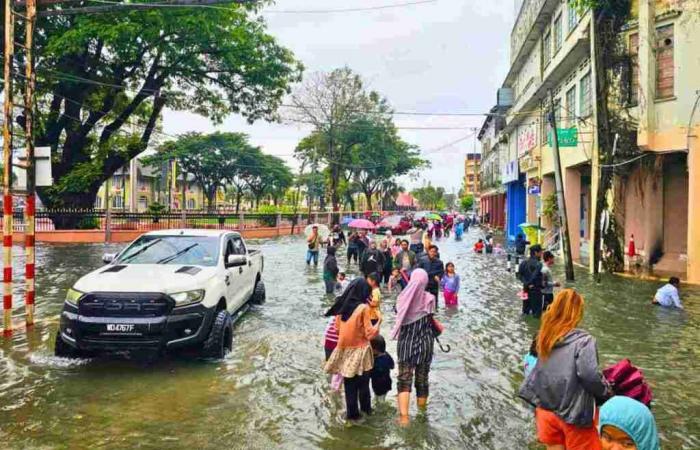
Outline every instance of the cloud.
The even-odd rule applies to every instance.
[[[433,3],[380,11],[326,14],[265,14],[269,32],[294,52],[305,65],[308,72],[330,70],[345,65],[362,75],[370,87],[387,97],[396,111],[463,112],[485,113],[494,105],[496,90],[501,84],[508,67],[509,36],[514,16],[513,0],[439,0]],[[244,132],[249,134],[253,143],[262,146],[265,152],[283,157],[296,167],[291,156],[297,142],[311,130],[297,125],[257,123],[251,126],[237,117],[230,117],[220,126],[215,127],[205,119],[189,113],[165,111],[164,128],[167,133],[180,133],[193,130],[207,132],[215,130]],[[470,134],[471,130],[400,130],[404,139],[419,146],[433,167],[424,171],[418,181],[403,180],[409,188],[420,185],[424,179],[446,188],[448,192],[459,189],[462,181],[464,156],[474,147],[471,138],[438,151],[430,151]],[[485,117],[396,116],[398,127],[480,127]],[[326,9],[384,4],[391,1],[348,0],[343,2],[323,0],[285,0],[270,9]]]

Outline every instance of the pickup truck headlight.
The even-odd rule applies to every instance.
[[[204,298],[205,290],[193,290],[191,291],[181,292],[169,295],[176,303],[176,307],[188,305],[199,302]]]
[[[69,288],[66,294],[66,302],[67,302],[71,304],[76,305],[78,304],[78,300],[84,295],[84,293],[73,288]]]

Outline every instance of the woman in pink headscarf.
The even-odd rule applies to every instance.
[[[435,309],[436,298],[431,294],[425,291],[428,281],[428,273],[422,269],[417,269],[412,272],[409,283],[399,296],[397,300],[397,314],[396,323],[391,332],[392,339],[397,339],[399,373],[397,386],[398,392],[398,406],[401,424],[409,423],[409,407],[411,387],[415,375],[415,382],[418,408],[426,408],[429,391],[429,373],[433,355],[433,348],[434,338],[432,326],[432,315]]]

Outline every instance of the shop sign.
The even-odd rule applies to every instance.
[[[576,127],[562,129],[558,128],[557,133],[559,147],[578,147],[578,131]],[[553,142],[551,129],[548,133],[548,144],[551,148]]]
[[[507,184],[516,181],[518,181],[519,177],[519,173],[518,160],[516,159],[506,163],[503,169],[502,182],[503,184]]]
[[[535,125],[529,125],[519,130],[518,133],[517,143],[518,155],[521,156],[525,155],[537,145],[537,136],[536,129]]]
[[[528,180],[528,185],[527,190],[528,194],[533,195],[539,195],[541,192],[541,179],[539,178],[532,178]]]

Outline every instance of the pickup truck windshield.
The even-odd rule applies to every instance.
[[[115,262],[115,264],[159,264],[182,265],[215,266],[219,253],[219,237],[175,235],[177,236],[153,236],[142,236],[124,251]]]

